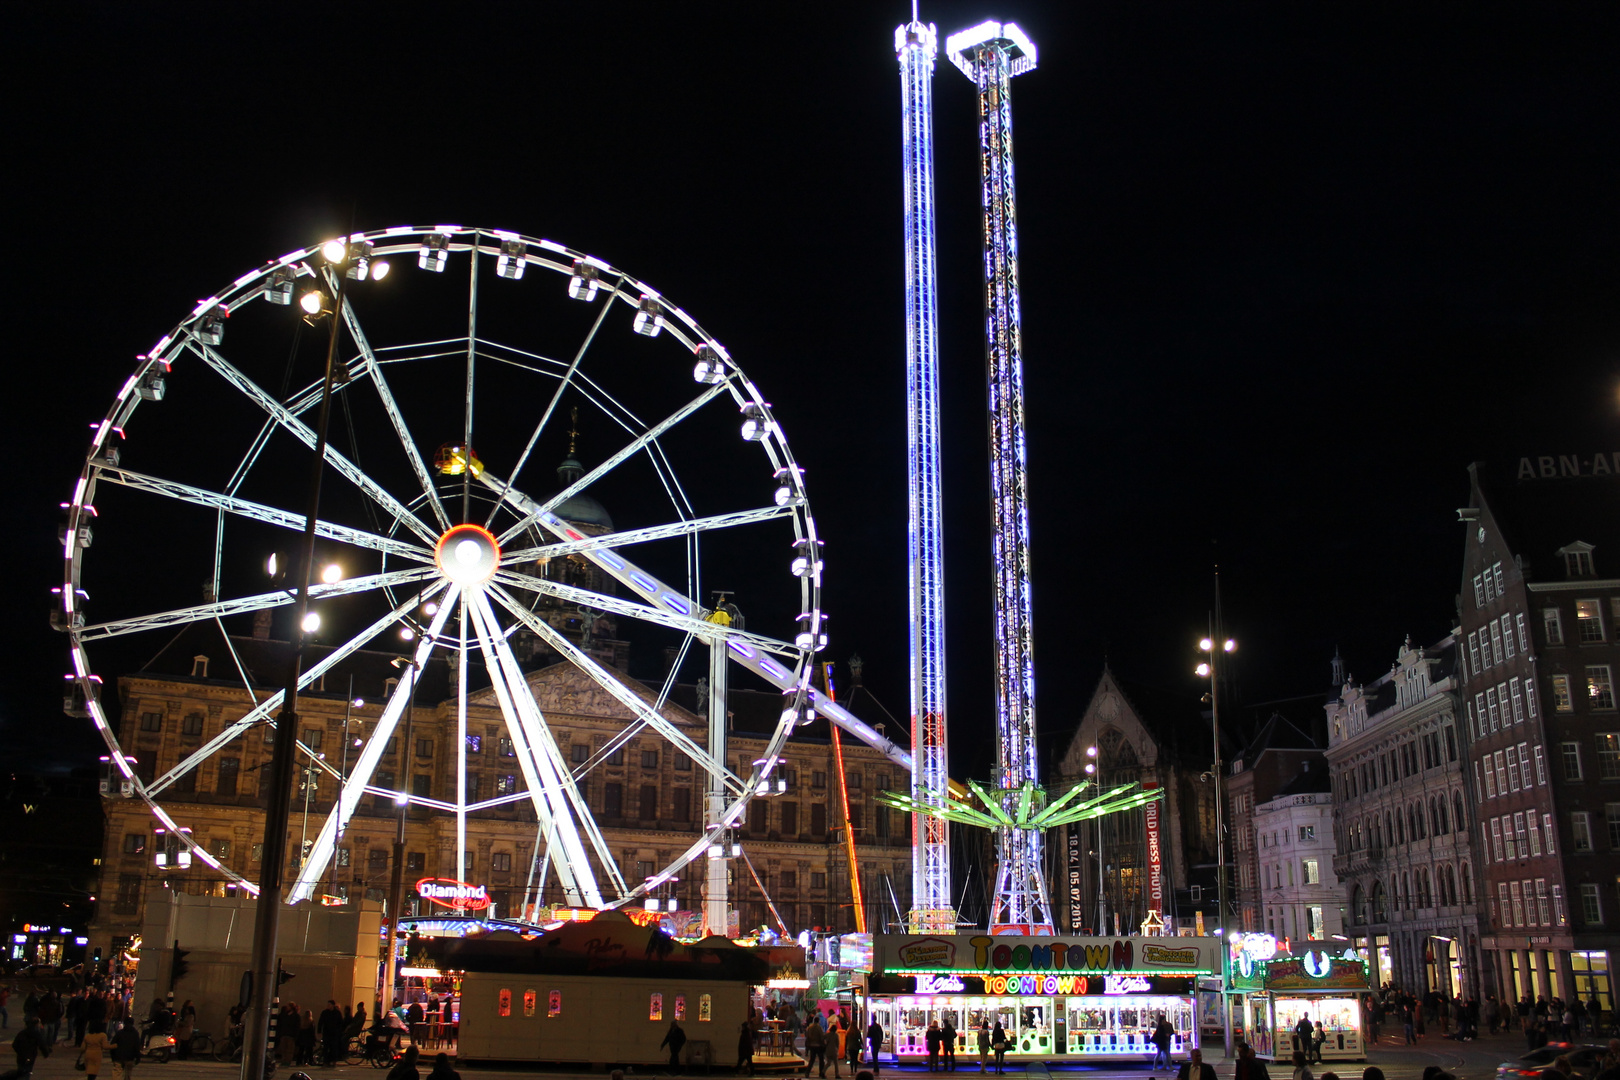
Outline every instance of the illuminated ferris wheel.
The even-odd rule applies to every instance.
[[[360,233],[272,260],[201,302],[145,355],[98,423],[60,530],[65,568],[53,622],[71,641],[68,711],[93,721],[108,745],[114,778],[136,794],[191,857],[250,890],[256,885],[189,835],[196,775],[274,721],[284,702],[276,672],[252,672],[236,647],[250,621],[281,618],[284,637],[307,642],[301,694],[358,653],[392,652],[399,674],[359,741],[336,762],[299,737],[298,765],[337,787],[289,892],[293,901],[313,896],[350,818],[367,795],[455,817],[458,867],[465,865],[468,818],[522,802],[533,806],[547,859],[570,904],[614,907],[668,881],[686,862],[713,849],[769,779],[788,734],[819,705],[808,678],[822,634],[820,542],[799,469],[768,403],[719,342],[653,287],[599,260],[551,241],[445,224]],[[783,711],[760,760],[744,773],[671,721],[665,706],[678,664],[661,687],[632,684],[574,624],[717,656],[783,692]],[[658,737],[708,775],[706,812],[689,845],[649,879],[625,881],[585,798],[590,772],[632,737]],[[143,763],[121,746],[102,680],[131,670],[186,632],[215,634],[245,703],[202,731],[189,755]],[[607,746],[582,761],[565,756],[525,677],[533,655],[569,664],[633,717]],[[435,798],[379,770],[389,741],[406,732],[418,679],[436,661],[447,671],[458,781]],[[303,530],[329,338],[337,343],[308,619],[293,628],[294,584],[281,578]],[[496,703],[522,777],[514,791],[468,790],[469,694]],[[744,566],[771,567],[774,592],[749,606],[756,633],[714,618],[711,590]],[[604,449],[589,469],[575,459],[573,440],[583,429]],[[615,522],[589,513],[597,495],[630,515]],[[570,456],[554,478],[550,468],[565,436]]]

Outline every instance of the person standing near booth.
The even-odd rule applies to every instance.
[[[866,1031],[866,1040],[870,1049],[872,1071],[875,1077],[881,1074],[881,1064],[880,1055],[884,1034],[883,1030],[874,1015]]]
[[[941,1029],[944,1072],[956,1072],[955,1055],[958,1033],[948,1014]]]

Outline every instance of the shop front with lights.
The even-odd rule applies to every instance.
[[[1215,938],[946,936],[878,935],[875,939],[869,1009],[886,1031],[885,1050],[902,1062],[926,1058],[926,1033],[931,1022],[950,1022],[958,1032],[957,1054],[976,1056],[978,1028],[1000,1023],[1008,1039],[1008,1057],[1149,1060],[1155,1050],[1150,1039],[1161,1014],[1173,1027],[1172,1056],[1183,1057],[1199,1044],[1195,980],[1218,971],[1218,942]]]
[[[1232,989],[1238,1000],[1235,1009],[1257,1057],[1280,1061],[1290,1060],[1294,1051],[1309,1049],[1299,1045],[1293,1030],[1302,1018],[1322,1026],[1325,1037],[1321,1049],[1322,1061],[1365,1061],[1366,1045],[1363,1024],[1363,997],[1372,990],[1367,963],[1350,947],[1334,952],[1333,943],[1296,947],[1292,953],[1274,952],[1263,960],[1253,947],[1241,951],[1234,942],[1232,965]]]

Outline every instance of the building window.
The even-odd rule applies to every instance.
[[[1515,616],[1517,635],[1520,653],[1527,653],[1529,650],[1526,619],[1524,613],[1519,613]]]
[[[1552,813],[1545,813],[1543,817],[1543,824],[1546,853],[1550,856],[1555,855],[1555,837]]]
[[[1563,644],[1563,638],[1560,615],[1557,608],[1548,608],[1543,610],[1544,629],[1547,645],[1552,646],[1558,646]]]
[[[1491,643],[1495,664],[1500,664],[1505,661],[1500,621],[1493,619],[1489,626]]]
[[[1603,921],[1599,885],[1595,883],[1581,883],[1580,888],[1580,896],[1583,921],[1589,925],[1600,925]]]
[[[826,804],[817,802],[810,805],[810,831],[812,835],[819,837],[826,833]]]
[[[1499,700],[1496,686],[1486,689],[1486,697],[1490,720],[1490,729],[1494,732],[1499,729]]]
[[[1500,620],[1501,628],[1501,637],[1506,660],[1512,660],[1516,653],[1511,615],[1503,615]]]
[[[624,763],[624,746],[621,744],[608,755],[607,764],[613,766],[622,766]]]
[[[1610,665],[1588,665],[1585,670],[1589,705],[1593,710],[1614,710],[1615,704]]]
[[[1564,778],[1568,781],[1580,781],[1584,779],[1582,769],[1580,750],[1580,743],[1573,741],[1567,741],[1560,744]]]
[[[1476,604],[1476,608],[1482,608],[1486,602],[1482,575],[1476,575],[1473,580],[1473,588]]]
[[[796,871],[790,870],[784,870],[780,872],[779,881],[779,887],[784,890],[792,890],[797,888],[797,876]]]
[[[141,714],[140,730],[144,732],[160,732],[162,728],[163,713],[159,712],[146,712]]]
[[[491,853],[491,870],[495,872],[510,872],[512,865],[512,852],[497,851]]]
[[[657,769],[659,753],[657,749],[645,749],[641,751],[641,767],[648,769]]]
[[[1537,745],[1533,749],[1536,780],[1537,786],[1546,786],[1546,767],[1543,746]],[[1521,744],[1521,759],[1524,752],[1524,744]]]
[[[146,833],[130,833],[124,835],[123,848],[123,853],[127,855],[139,855],[144,853],[146,848]]]
[[[675,771],[688,772],[692,771],[692,759],[683,754],[679,754],[674,760],[673,767]]]
[[[481,753],[482,739],[482,735],[472,734],[468,734],[465,738],[465,753],[470,756]]]
[[[497,777],[496,782],[496,795],[508,795],[513,794],[517,791],[516,780],[516,776],[511,774],[505,774]]]
[[[618,818],[623,816],[623,791],[622,784],[617,782],[605,782],[603,792],[603,807],[604,815],[611,818]]]
[[[204,716],[201,712],[193,712],[185,715],[182,720],[181,731],[182,736],[197,737],[202,734]]]
[[[419,852],[407,852],[406,867],[407,872],[416,873],[420,873],[424,870],[425,864],[425,857],[423,853]]]
[[[676,822],[691,822],[691,788],[678,788],[673,789],[673,798],[672,819]]]
[[[1304,859],[1302,865],[1303,884],[1312,885],[1320,883],[1318,859]],[[1320,940],[1313,935],[1312,940]]]
[[[1620,734],[1608,733],[1600,733],[1594,737],[1597,746],[1600,780],[1620,779]]]
[[[1512,926],[1519,927],[1525,925],[1522,897],[1522,887],[1520,882],[1514,881],[1509,884],[1511,900]]]
[[[420,758],[431,758],[433,755],[434,746],[432,738],[418,738],[416,741],[416,756]]]
[[[516,756],[514,745],[512,740],[508,737],[500,737],[498,741],[498,756],[510,758]]]
[[[466,787],[466,802],[469,804],[475,803],[479,800],[480,778],[477,774],[468,773],[465,779]]]
[[[1514,792],[1520,790],[1521,786],[1517,749],[1513,746],[1508,746],[1505,751],[1507,765],[1509,786],[1508,790]]]
[[[336,865],[341,868],[345,868],[351,866],[351,849],[347,847],[339,847],[335,849]]]
[[[659,797],[659,788],[655,785],[641,785],[639,793],[639,818],[644,821],[651,821],[658,819]]]
[[[588,761],[590,754],[590,750],[588,745],[584,743],[573,743],[570,747],[570,758],[572,763],[577,764],[582,764]]]
[[[1483,778],[1483,790],[1487,798],[1497,798],[1498,792],[1495,781],[1495,775],[1488,755],[1482,772]],[[1479,770],[1479,763],[1476,761],[1476,770]]]
[[[812,771],[812,779],[811,784],[813,789],[819,790],[826,788],[826,773],[823,771]]]
[[[1478,642],[1478,631],[1469,632],[1468,639],[1469,654],[1471,662],[1470,666],[1473,673],[1477,674],[1483,670]]]
[[[1302,825],[1298,827],[1298,839],[1301,841],[1311,841],[1315,839],[1314,825]]]
[[[780,804],[781,814],[781,831],[784,837],[794,837],[798,835],[799,830],[797,818],[798,804],[793,802],[784,802]]]
[[[1552,689],[1555,711],[1566,712],[1573,710],[1569,678],[1566,674],[1556,674],[1551,677]]]
[[[1518,724],[1524,722],[1523,704],[1521,690],[1520,679],[1516,677],[1509,682],[1511,698],[1513,723]]]
[[[368,872],[374,875],[385,873],[388,868],[388,853],[386,849],[377,848],[368,850]]]
[[[1571,815],[1573,850],[1577,852],[1589,852],[1593,850],[1588,813],[1581,811],[1575,811]]]
[[[810,875],[810,883],[812,889],[824,889],[826,886],[826,873],[821,871],[812,871]]]
[[[758,834],[766,833],[769,829],[769,807],[764,799],[756,799],[749,804],[749,829]]]

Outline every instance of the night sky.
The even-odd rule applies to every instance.
[[[1335,645],[1359,678],[1380,675],[1406,635],[1427,643],[1448,632],[1458,587],[1469,461],[1508,471],[1520,455],[1614,451],[1620,384],[1620,8],[1595,4],[950,3],[923,6],[942,36],[991,16],[1018,22],[1040,47],[1040,68],[1013,83],[1041,727],[1049,743],[1080,716],[1106,656],[1123,674],[1189,694],[1218,560],[1238,694],[1249,703],[1325,691]],[[54,530],[97,420],[141,354],[203,298],[267,259],[347,230],[450,221],[541,235],[598,255],[656,285],[722,339],[777,407],[827,542],[831,658],[861,654],[872,691],[898,715],[906,711],[904,304],[898,72],[891,41],[906,5],[30,5],[10,11],[7,130],[8,648],[0,690],[0,741],[21,764],[92,764],[100,743],[59,709],[66,646],[47,621],[60,565]],[[942,58],[935,77],[953,765],[958,774],[984,774],[992,710],[987,467],[975,97],[967,80]],[[196,583],[153,550],[125,552],[132,576],[175,579],[175,605],[195,603]]]

